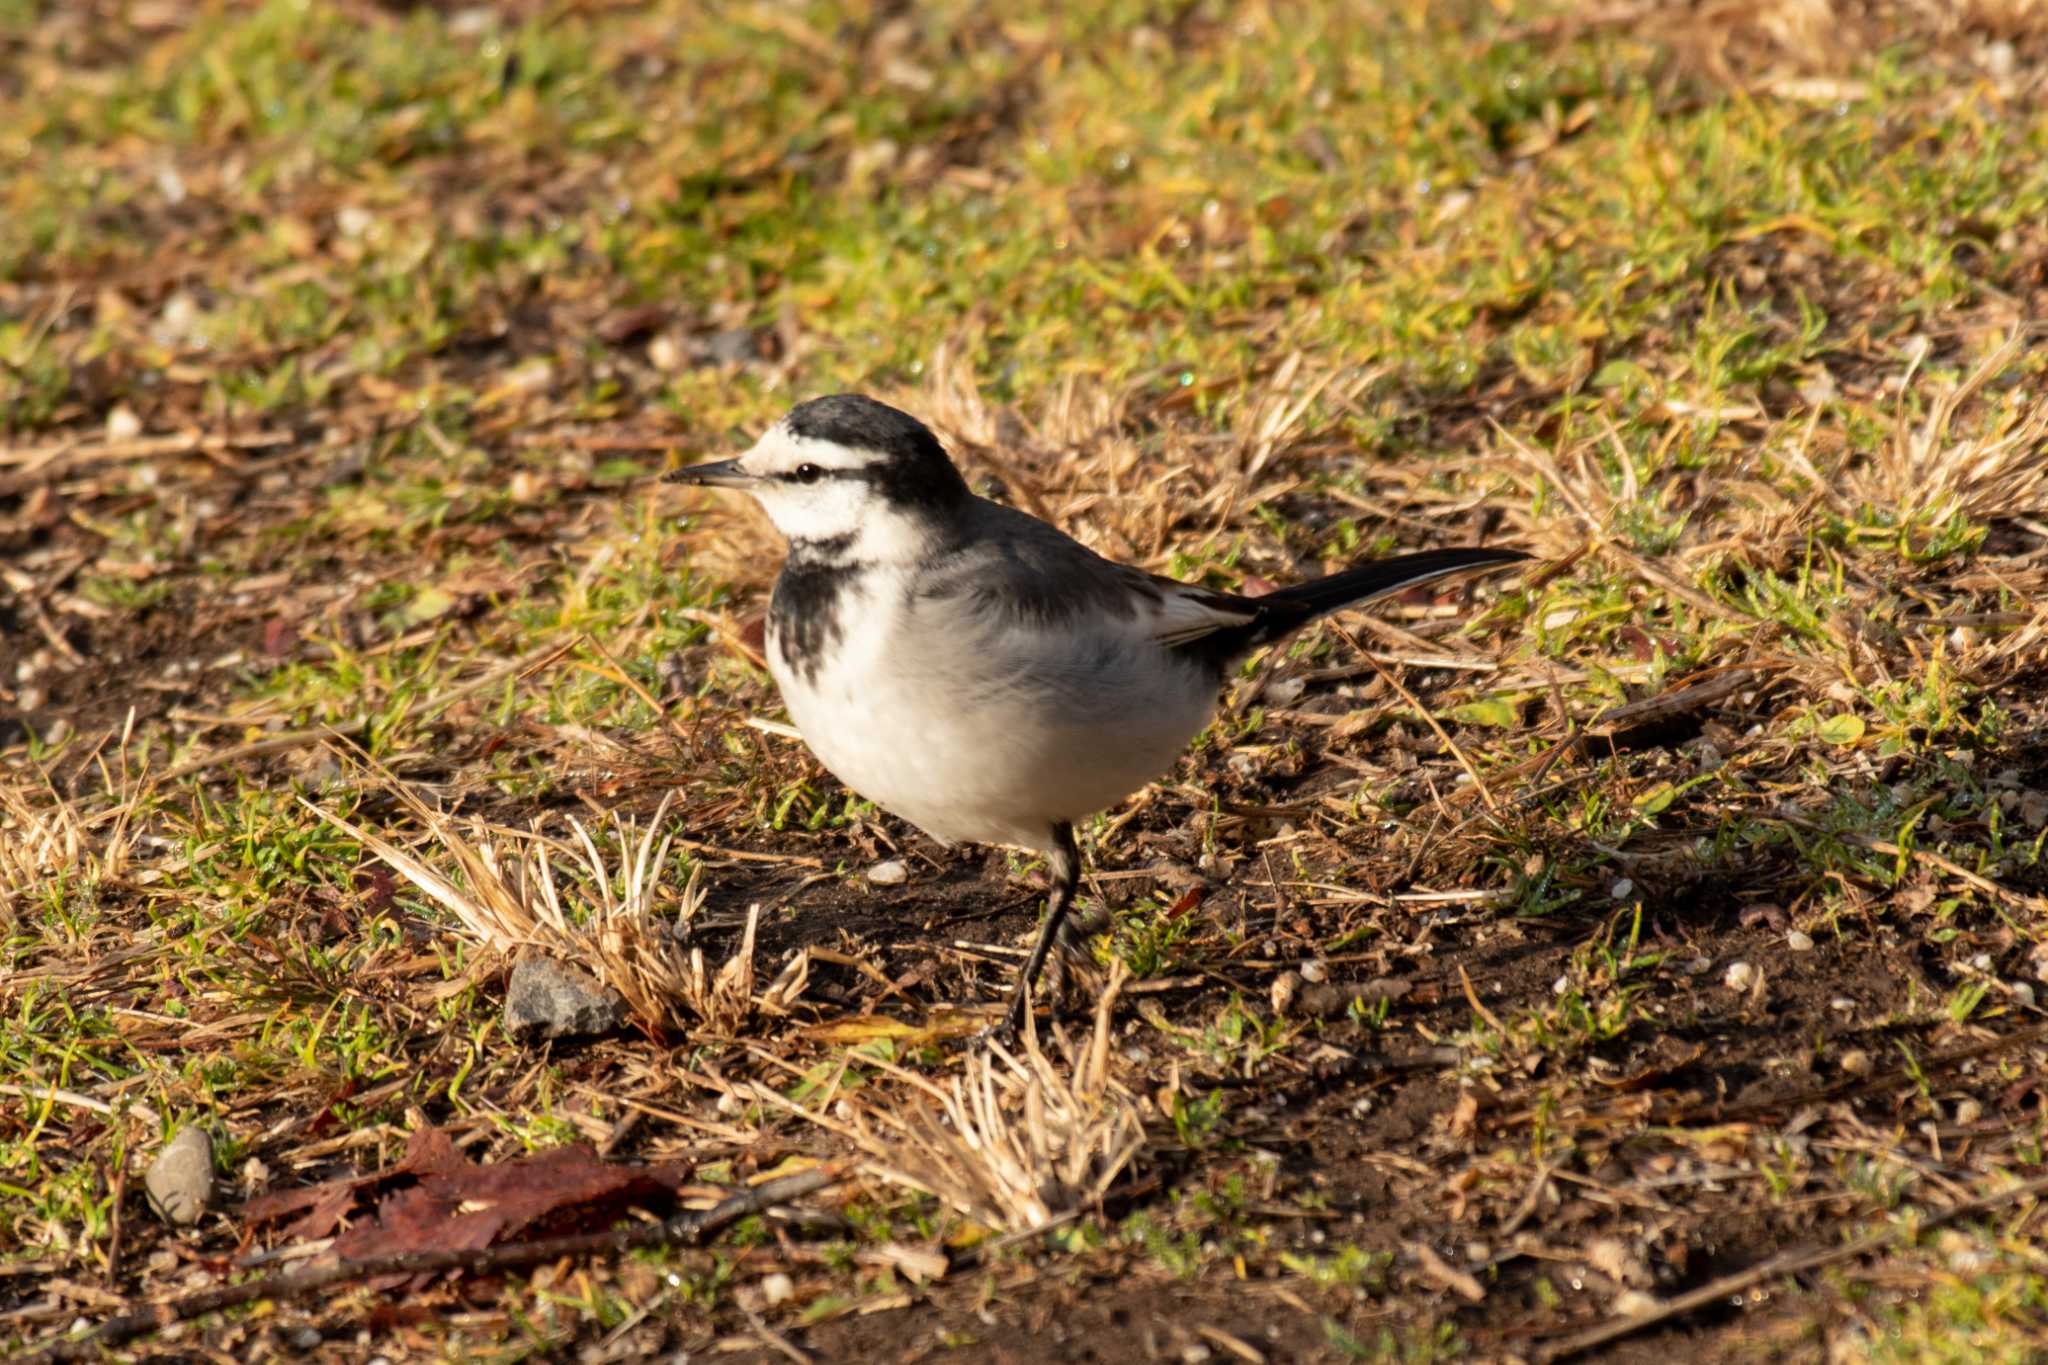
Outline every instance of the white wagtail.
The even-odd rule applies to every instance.
[[[822,396],[797,405],[740,458],[675,470],[668,480],[746,491],[758,501],[790,545],[767,612],[766,655],[792,720],[822,764],[853,790],[945,842],[1001,843],[1045,855],[1051,872],[1046,914],[1002,1026],[1013,1034],[1073,899],[1080,865],[1072,824],[1119,801],[1163,773],[1210,719],[1231,663],[1328,612],[1447,576],[1529,559],[1514,549],[1454,548],[1403,554],[1250,599],[1149,574],[1102,558],[1047,523],[974,494],[931,431],[913,416],[861,395]]]

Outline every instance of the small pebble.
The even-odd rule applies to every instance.
[[[1965,1097],[1956,1103],[1954,1117],[1956,1124],[1971,1125],[1980,1121],[1983,1116],[1983,1105],[1977,1099]]]
[[[1745,961],[1737,961],[1730,964],[1724,976],[1724,983],[1728,989],[1738,991],[1746,991],[1754,984],[1757,978],[1756,968]]]
[[[1629,1289],[1617,1294],[1612,1302],[1612,1309],[1615,1315],[1623,1317],[1639,1317],[1659,1311],[1660,1304],[1656,1297],[1639,1290]]]
[[[1835,1011],[1843,1013],[1852,1012],[1856,1007],[1855,1001],[1851,998],[1837,996],[1830,1001],[1830,1008]]]
[[[875,864],[867,870],[867,878],[871,883],[880,886],[891,886],[903,884],[908,878],[908,867],[902,859],[890,859]]]
[[[1868,1053],[1861,1049],[1850,1049],[1841,1054],[1837,1063],[1845,1073],[1854,1076],[1864,1076],[1870,1074],[1873,1065]]]
[[[1568,975],[1560,975],[1553,983],[1552,988],[1553,994],[1561,996],[1567,992],[1570,984]]]
[[[1791,930],[1786,937],[1786,944],[1789,949],[1794,952],[1804,953],[1812,950],[1814,946],[1814,940],[1807,934],[1799,930]]]
[[[760,1284],[763,1301],[770,1306],[775,1306],[785,1302],[794,1296],[795,1289],[792,1278],[786,1274],[778,1272],[764,1277]]]
[[[619,1029],[628,1016],[628,1005],[618,992],[578,966],[532,955],[517,962],[509,976],[503,1010],[506,1031],[517,1041],[532,1041],[594,1037]]]
[[[150,1164],[145,1177],[145,1186],[150,1203],[164,1220],[174,1225],[190,1225],[201,1217],[212,1190],[212,1145],[209,1135],[200,1127],[188,1126],[179,1131]]]
[[[1635,888],[1631,879],[1623,877],[1613,882],[1609,890],[1610,898],[1617,901],[1625,900],[1632,895]]]
[[[1303,962],[1299,968],[1299,974],[1304,981],[1310,983],[1321,983],[1327,980],[1328,974],[1327,966],[1320,960],[1311,959]]]
[[[2015,1002],[2025,1008],[2032,1008],[2036,1005],[2037,997],[2035,990],[2031,985],[2025,982],[2014,982],[2009,984],[2008,991]]]
[[[335,225],[341,237],[353,239],[365,236],[375,224],[374,215],[357,205],[346,205],[335,213]]]
[[[1970,967],[1979,972],[1988,972],[1994,967],[1994,961],[1989,953],[1979,953],[1970,960]]]

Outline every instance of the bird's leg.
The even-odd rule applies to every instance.
[[[1053,827],[1055,843],[1047,856],[1051,882],[1046,909],[1034,947],[1013,988],[1005,1019],[999,1031],[1003,1037],[1014,1038],[1021,1032],[1030,993],[1042,972],[1050,952],[1071,909],[1080,871],[1080,859],[1071,823],[1063,821]]]

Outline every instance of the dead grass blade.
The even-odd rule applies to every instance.
[[[9,902],[59,878],[73,876],[96,882],[121,878],[129,871],[135,836],[133,818],[138,807],[129,782],[108,772],[104,762],[100,763],[107,796],[90,809],[63,796],[46,773],[36,769],[34,781],[15,785],[0,783],[0,910]]]
[[[831,1116],[827,1102],[805,1108],[762,1086],[753,1095],[851,1140],[867,1158],[864,1168],[881,1179],[932,1195],[986,1227],[1022,1233],[1048,1227],[1099,1201],[1142,1148],[1143,1130],[1135,1097],[1108,1073],[1111,1018],[1129,972],[1118,963],[1099,1001],[1091,1036],[1078,1048],[1055,1033],[1066,1066],[1054,1061],[1040,1045],[1035,1022],[1028,1024],[1020,1052],[992,1042],[969,1053],[962,1067],[943,1083],[885,1062],[876,1065],[903,1086],[894,1104],[864,1095],[846,1097],[854,1110],[847,1120]]]
[[[1942,522],[1959,515],[1973,523],[2007,517],[2048,506],[2048,398],[2002,404],[1988,419],[1984,430],[1972,436],[1957,433],[1957,415],[2024,356],[2024,336],[2015,330],[1960,383],[1936,393],[1924,419],[1915,427],[1901,412],[1890,439],[1867,465],[1851,472],[1848,483],[1857,497],[1875,507],[1896,508],[1900,522]]]
[[[386,773],[386,786],[416,818],[459,874],[450,878],[413,853],[302,798],[302,803],[321,819],[355,838],[425,895],[449,911],[476,940],[508,956],[529,948],[585,966],[621,996],[634,1016],[651,1030],[698,1029],[729,1035],[757,1019],[786,1016],[808,981],[809,954],[799,953],[765,991],[757,991],[753,961],[760,906],[751,907],[739,951],[715,967],[686,939],[704,900],[700,866],[693,866],[673,926],[656,914],[672,835],[655,840],[674,796],[666,796],[645,829],[615,814],[607,816],[621,859],[615,871],[588,828],[571,816],[569,840],[489,825],[477,818],[462,823],[428,805]],[[565,857],[572,877],[557,875],[556,857]]]

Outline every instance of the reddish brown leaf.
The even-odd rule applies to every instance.
[[[257,1197],[244,1205],[243,1216],[252,1226],[275,1221],[305,1209],[334,1209],[324,1223],[317,1222],[310,1213],[286,1232],[294,1240],[327,1236],[355,1204],[358,1194],[374,1194],[378,1188],[402,1178],[465,1164],[443,1130],[430,1127],[414,1131],[400,1164],[384,1171],[362,1176],[345,1177],[301,1189],[276,1191]]]
[[[358,1078],[350,1077],[336,1091],[309,1125],[306,1131],[308,1136],[316,1136],[324,1133],[336,1125],[338,1118],[335,1107],[351,1097],[361,1088]]]
[[[505,1162],[479,1166],[466,1160],[439,1128],[423,1128],[414,1132],[403,1159],[391,1169],[368,1176],[343,1178],[306,1189],[264,1196],[244,1207],[248,1221],[259,1224],[304,1211],[286,1235],[303,1240],[329,1235],[361,1207],[375,1201],[374,1217],[360,1219],[337,1236],[333,1249],[341,1257],[355,1259],[432,1250],[475,1250],[534,1226],[550,1234],[606,1228],[629,1207],[664,1208],[672,1204],[688,1169],[680,1166],[648,1167],[606,1163],[588,1145],[580,1144]]]
[[[652,332],[667,321],[670,311],[668,305],[650,304],[634,307],[624,307],[606,314],[595,323],[593,330],[600,339],[611,345],[618,345]]]
[[[1610,1078],[1593,1071],[1586,1073],[1597,1083],[1609,1089],[1621,1091],[1634,1091],[1653,1085],[1690,1066],[1705,1054],[1704,1046],[1696,1045],[1670,1059],[1652,1064],[1632,1074]]]
[[[766,616],[751,616],[740,624],[739,641],[746,650],[757,656],[765,655],[765,638]]]
[[[360,870],[355,875],[355,888],[362,898],[361,911],[366,917],[374,917],[382,914],[390,908],[395,898],[396,880],[389,868],[379,866]]]

